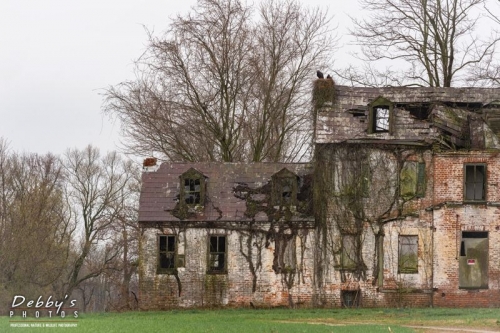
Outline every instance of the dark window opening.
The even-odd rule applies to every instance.
[[[209,260],[208,271],[212,273],[220,273],[225,272],[226,268],[226,236],[210,236],[209,245]]]
[[[399,238],[399,246],[398,269],[399,273],[407,274],[418,273],[418,236],[400,235]]]
[[[342,307],[350,308],[359,307],[361,294],[360,290],[352,290],[346,291],[348,290],[343,290],[342,289],[341,294]]]
[[[485,199],[486,170],[486,165],[482,164],[466,164],[465,167],[465,200],[472,201],[484,201]]]
[[[424,103],[419,103],[417,104],[399,104],[398,106],[410,112],[411,115],[416,118],[420,120],[427,120],[430,114],[430,104]]]
[[[203,206],[205,201],[207,178],[200,172],[194,168],[190,168],[180,176],[180,190],[179,201],[180,205],[184,207]]]
[[[376,106],[373,110],[373,127],[374,125],[373,131],[376,132],[388,132],[389,130],[389,117],[390,113],[389,110],[390,110],[388,106]]]
[[[185,202],[188,204],[200,204],[201,196],[201,183],[200,179],[185,179],[184,182],[184,188]]]
[[[298,184],[299,178],[293,173],[286,169],[282,169],[272,177],[272,201],[274,206],[292,206],[296,204],[298,189]]]
[[[176,256],[176,236],[172,235],[163,236],[159,236],[159,251],[158,268],[158,272],[171,270],[176,268],[175,260]]]
[[[488,238],[488,232],[469,232],[463,231],[462,234],[462,238]]]
[[[281,190],[281,200],[282,204],[284,204],[288,205],[292,203],[292,188],[289,183],[285,183],[287,184],[283,184],[283,186]]]

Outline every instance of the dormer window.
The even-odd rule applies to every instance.
[[[184,180],[184,195],[186,204],[200,204],[201,196],[201,180],[198,178],[188,178]]]
[[[373,131],[376,132],[388,132],[389,130],[389,107],[387,106],[378,106],[374,108],[374,119],[373,124],[374,128]]]
[[[369,104],[368,127],[368,133],[381,133],[388,132],[392,134],[393,112],[393,103],[385,98],[380,96],[371,103]]]
[[[274,206],[294,206],[296,203],[297,194],[298,190],[298,183],[299,177],[294,173],[284,168],[280,171],[272,176],[272,200]]]
[[[192,168],[180,176],[181,189],[180,192],[180,198],[181,202],[189,206],[203,205],[205,196],[205,187],[206,177],[202,173]]]

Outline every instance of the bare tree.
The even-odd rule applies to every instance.
[[[252,8],[244,5],[238,0],[200,0],[188,15],[175,17],[166,33],[157,38],[150,32],[148,49],[137,63],[137,79],[107,89],[105,110],[121,120],[128,150],[139,155],[149,155],[155,152],[172,161],[255,161],[296,159],[303,150],[304,140],[299,130],[307,125],[305,115],[309,113],[306,94],[310,89],[310,80],[317,66],[321,66],[333,48],[326,13],[302,8],[295,0],[263,2],[259,9],[259,19],[252,18]]]
[[[76,245],[73,249],[75,258],[68,264],[68,273],[64,290],[64,295],[70,295],[74,289],[86,280],[97,277],[107,270],[114,267],[116,259],[122,250],[114,242],[115,235],[114,229],[127,209],[127,199],[130,195],[129,186],[133,181],[135,172],[132,161],[123,161],[117,153],[113,152],[101,157],[98,149],[90,146],[82,150],[68,150],[65,156],[64,165],[67,176],[67,196],[69,205],[72,209],[79,236],[75,238]]]
[[[497,57],[492,57],[483,62],[478,64],[474,67],[472,72],[468,79],[473,82],[477,83],[483,86],[500,86],[500,64]],[[494,30],[498,31],[498,27],[500,27],[500,1],[490,1],[484,3],[484,10],[486,11],[488,19],[489,19],[495,24],[493,25],[497,28]]]
[[[495,47],[499,40],[499,36],[495,34],[488,38],[482,38],[480,34],[475,31],[482,16],[476,12],[482,9],[483,0],[361,0],[361,6],[370,13],[367,19],[353,19],[354,27],[351,32],[356,38],[356,43],[362,46],[362,59],[369,61],[390,60],[401,60],[410,66],[397,77],[404,80],[404,85],[416,85],[436,87],[449,87],[456,81],[466,79],[466,74],[474,67],[490,61],[495,53]],[[352,69],[337,73],[345,78],[352,76]],[[397,78],[393,84],[402,85]],[[385,74],[380,72],[381,77]]]

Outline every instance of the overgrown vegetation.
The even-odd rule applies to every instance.
[[[410,147],[395,147],[379,145],[373,146],[358,144],[336,144],[317,147],[315,166],[315,212],[318,231],[316,280],[321,284],[322,278],[332,267],[339,271],[342,282],[367,281],[368,266],[365,260],[373,260],[372,284],[376,285],[378,281],[384,253],[379,250],[386,233],[386,225],[390,222],[400,221],[419,214],[411,202],[418,194],[415,175],[411,177],[406,176],[408,181],[415,182],[413,190],[401,195],[401,177],[407,172],[405,167],[410,161],[423,160],[423,152]],[[365,257],[362,252],[366,247],[365,242],[372,238],[374,259]],[[397,252],[395,261],[397,266]]]

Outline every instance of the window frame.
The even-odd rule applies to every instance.
[[[207,253],[207,274],[227,274],[228,270],[227,268],[228,264],[227,260],[228,256],[227,257],[228,249],[228,240],[226,234],[213,234],[208,236]],[[219,256],[223,254],[223,268],[214,268],[212,263],[216,261],[211,258],[215,255]],[[214,251],[212,251],[212,238],[217,238],[217,249]],[[220,244],[219,239],[224,237],[224,242],[223,240],[224,247],[222,251],[219,247]],[[219,257],[217,260],[221,259]]]
[[[358,239],[357,235],[349,234],[345,234],[341,236],[342,246],[340,256],[340,265],[339,269],[343,271],[355,271],[358,267],[359,261],[357,257],[357,253]],[[352,239],[350,242],[351,246],[348,252],[348,246],[347,248],[346,243],[348,239]],[[355,258],[350,258],[352,253]]]
[[[398,237],[398,274],[418,274],[418,263],[419,259],[418,255],[419,243],[419,239],[418,235],[413,235],[400,234]],[[408,248],[411,247],[415,247],[415,249],[411,251],[408,251],[410,256],[415,255],[416,259],[414,262],[414,265],[409,265],[407,264],[409,260],[402,260],[403,252],[402,247],[404,246]],[[403,242],[403,238],[407,240],[406,242]],[[416,241],[410,241],[410,239]]]
[[[463,198],[464,202],[477,203],[482,203],[486,202],[487,198],[487,163],[464,163],[463,170]],[[482,192],[482,196],[479,200],[475,198],[475,190],[476,184],[481,183],[475,180],[468,181],[467,172],[467,167],[474,167],[474,178],[476,178],[476,173],[477,167],[483,167]],[[474,198],[467,198],[467,191],[468,186],[473,186]]]
[[[174,274],[178,267],[177,263],[178,255],[178,244],[177,235],[171,234],[165,235],[158,235],[157,240],[157,274]],[[162,267],[162,254],[173,254],[173,259],[171,259],[171,263],[172,263],[171,267]],[[162,238],[166,238],[166,245],[165,250],[162,250]],[[173,250],[169,250],[169,239],[173,239]]]
[[[379,96],[368,105],[368,128],[367,130],[368,134],[386,133],[393,134],[394,114],[394,107],[393,103],[389,100],[381,96]],[[379,118],[377,115],[377,109],[381,108],[387,110],[387,129],[377,129],[377,121]]]
[[[285,234],[281,235],[277,234],[275,238],[275,244],[273,264],[273,269],[277,274],[282,273],[295,273],[297,268],[297,254],[296,250],[297,244],[297,236],[294,234]]]
[[[285,168],[284,168],[272,176],[272,200],[273,206],[288,207],[296,206],[297,200],[299,177],[294,173]],[[289,186],[290,188],[288,192],[290,193],[288,200],[284,200],[284,194],[283,196],[285,186]]]
[[[180,191],[179,200],[180,204],[189,207],[204,206],[205,202],[206,188],[206,177],[200,172],[193,168],[191,168],[187,171],[179,176],[180,180]],[[199,183],[199,191],[186,191],[186,181],[193,181],[195,187],[196,185],[196,181],[200,182]],[[189,193],[199,193],[199,198],[198,202],[190,203],[186,202],[186,195]]]
[[[399,188],[401,197],[408,199],[417,198],[421,198],[425,197],[426,187],[426,173],[425,162],[409,161],[405,161],[401,169],[399,179]],[[413,185],[414,181],[414,185],[409,191],[405,191],[409,185]],[[414,180],[412,175],[409,173],[413,171],[410,169],[414,169]],[[408,184],[409,179],[413,183]]]

